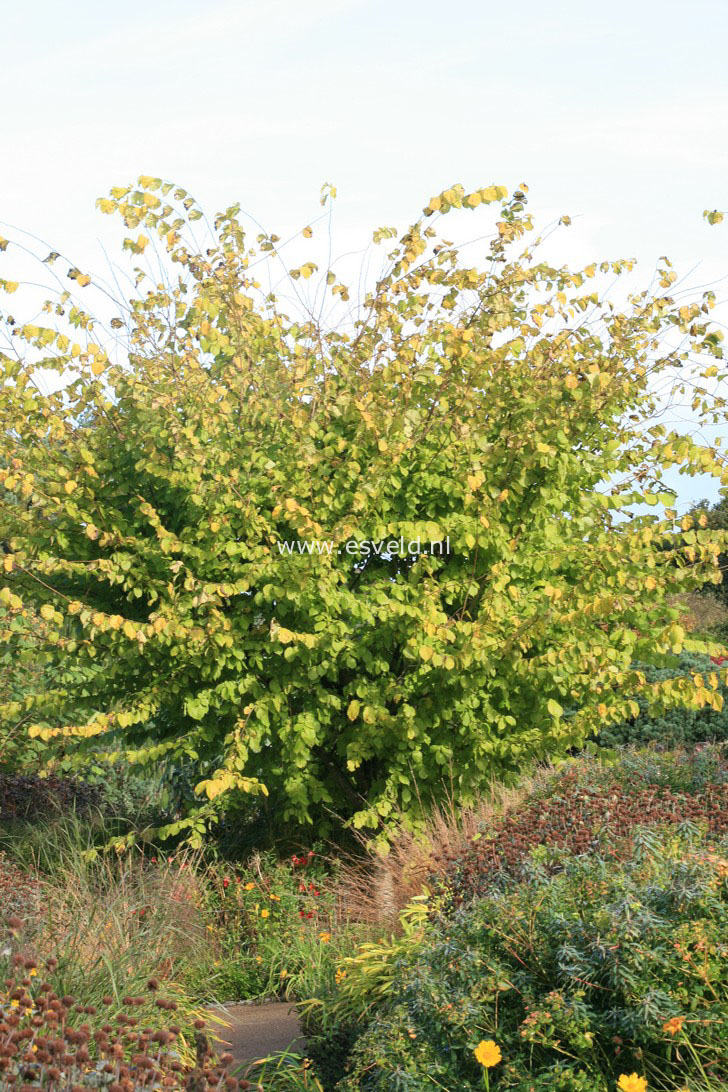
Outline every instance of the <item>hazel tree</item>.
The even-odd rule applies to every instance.
[[[157,833],[199,837],[225,811],[262,792],[285,820],[306,824],[334,817],[376,831],[451,792],[464,805],[493,777],[509,777],[530,761],[564,755],[606,723],[637,715],[639,694],[656,707],[719,705],[718,673],[651,684],[632,665],[687,650],[717,650],[681,629],[679,594],[717,580],[722,535],[678,515],[663,479],[670,468],[728,479],[722,452],[666,428],[658,418],[667,392],[688,401],[697,419],[715,421],[725,415],[721,334],[711,323],[712,293],[685,302],[668,261],[662,261],[652,286],[617,304],[604,297],[601,280],[630,272],[633,262],[615,261],[573,270],[543,261],[526,207],[526,190],[447,188],[403,235],[379,228],[373,241],[388,248],[378,279],[358,297],[332,270],[308,261],[287,272],[302,304],[294,309],[262,285],[285,265],[285,248],[273,234],[250,238],[235,206],[208,224],[185,190],[143,175],[135,187],[114,188],[98,205],[133,232],[122,244],[134,265],[132,289],[113,305],[91,275],[70,264],[59,290],[31,323],[2,311],[6,339],[0,351],[0,539],[4,544],[0,623],[8,660],[19,645],[41,665],[44,685],[0,706],[4,729],[59,748],[73,762],[183,763],[195,771],[196,802],[179,821]],[[446,213],[491,209],[490,235],[473,265],[438,230]],[[337,322],[323,319],[323,295],[339,307]],[[422,544],[416,554],[391,549],[398,540]],[[84,302],[98,289],[97,316]],[[65,260],[53,252],[46,260],[57,271]],[[0,278],[6,296],[19,284]]]

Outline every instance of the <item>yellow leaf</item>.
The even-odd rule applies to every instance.
[[[64,489],[67,494],[71,494],[77,488],[77,484],[74,480],[70,480],[65,482]]]
[[[98,376],[104,372],[106,360],[103,358],[96,357],[91,364],[91,369],[93,376]]]
[[[311,238],[312,236],[312,229],[309,225],[303,229],[302,233],[305,238]]]
[[[133,639],[136,637],[136,628],[133,623],[128,620],[123,623],[123,632],[128,638]]]
[[[53,619],[54,615],[54,610],[52,606],[48,604],[44,604],[40,609],[40,614],[43,619],[49,621]]]
[[[433,648],[430,646],[424,645],[420,647],[419,652],[420,657],[425,661],[429,661],[433,655]]]
[[[89,275],[85,274],[80,274],[75,278],[77,284],[81,287],[85,287],[91,283],[91,279]]]

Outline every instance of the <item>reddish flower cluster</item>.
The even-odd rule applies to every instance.
[[[711,656],[710,658],[712,663],[718,666],[722,666],[724,663],[728,663],[728,655],[722,654],[718,656]]]
[[[706,825],[712,835],[719,837],[728,833],[728,781],[707,784],[699,790],[676,792],[667,787],[647,783],[624,785],[619,782],[588,784],[581,783],[577,769],[571,768],[553,778],[550,794],[537,796],[513,811],[493,820],[485,831],[462,854],[446,853],[437,861],[433,879],[444,878],[453,892],[456,904],[468,896],[486,893],[496,872],[515,873],[536,846],[560,847],[576,854],[599,852],[616,859],[629,855],[633,830],[642,825],[660,826],[688,821]]]
[[[321,896],[321,892],[312,881],[306,884],[303,880],[299,882],[298,890],[301,895],[317,897]],[[292,863],[294,869],[307,867],[315,855],[311,849],[306,855],[299,857],[293,854]],[[315,907],[310,909],[302,908],[298,911],[300,919],[310,919],[316,916],[318,912]]]
[[[313,850],[309,850],[305,855],[300,856],[293,854],[291,859],[293,869],[307,867],[311,862],[315,854]]]
[[[139,1017],[130,1013],[147,1003],[144,997],[123,997],[124,1010],[94,1029],[87,1017],[99,1017],[98,1008],[80,1003],[72,996],[58,996],[48,982],[38,981],[35,960],[25,959],[18,951],[12,958],[12,974],[0,984],[0,1087],[6,1089],[81,1092],[92,1084],[114,1092],[133,1092],[160,1087],[176,1092],[186,1089],[228,1090],[261,1088],[229,1075],[232,1055],[226,1054],[216,1059],[210,1048],[202,1018],[194,1022],[197,1061],[193,1067],[184,1067],[175,1048],[182,1030],[175,1025],[157,1030],[139,1026]],[[11,943],[17,936],[22,923],[14,916],[7,921]],[[176,1002],[159,997],[156,1002],[160,1010],[175,1011]],[[45,965],[52,973],[58,962],[51,957]],[[102,998],[103,1006],[115,1005],[111,996]],[[151,978],[147,987],[154,992],[159,983]]]

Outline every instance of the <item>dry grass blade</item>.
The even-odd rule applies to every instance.
[[[422,826],[415,831],[402,822],[384,851],[373,842],[361,839],[366,858],[350,857],[342,861],[336,887],[336,893],[342,916],[350,920],[383,925],[392,930],[397,929],[400,913],[414,897],[422,893],[430,873],[442,863],[461,854],[470,846],[473,838],[495,817],[516,808],[552,771],[548,768],[510,788],[493,782],[474,807],[460,807],[451,793],[444,804],[430,810]]]

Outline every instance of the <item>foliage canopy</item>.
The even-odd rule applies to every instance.
[[[652,288],[610,304],[599,280],[631,271],[632,262],[607,262],[574,271],[539,260],[523,187],[509,198],[502,187],[444,190],[402,236],[381,228],[373,239],[392,248],[375,283],[346,309],[351,290],[330,270],[305,261],[286,280],[297,297],[292,318],[264,281],[283,265],[281,240],[264,233],[249,241],[237,206],[207,224],[187,192],[146,176],[98,202],[136,233],[123,243],[137,265],[128,301],[116,301],[113,317],[93,317],[80,300],[92,279],[73,265],[41,321],[22,323],[3,312],[7,341],[0,351],[0,539],[5,545],[0,624],[9,658],[23,645],[50,673],[32,693],[8,694],[0,712],[6,726],[28,725],[31,739],[60,742],[70,756],[192,763],[199,803],[180,823],[194,837],[244,793],[266,792],[281,815],[305,823],[333,813],[372,828],[449,790],[465,803],[488,778],[578,745],[604,721],[620,722],[639,711],[631,696],[643,691],[654,705],[720,705],[717,673],[649,685],[630,665],[684,650],[716,651],[683,633],[671,596],[716,580],[720,538],[689,518],[679,522],[661,478],[668,467],[727,478],[721,453],[670,431],[656,417],[667,390],[685,393],[703,418],[723,414],[720,334],[710,325],[711,292],[690,303],[673,294],[676,274],[662,261]],[[496,225],[473,266],[434,227],[444,214],[482,205],[496,209]],[[421,552],[348,553],[346,541],[389,542],[421,540]],[[340,307],[336,323],[322,315],[321,297]]]

